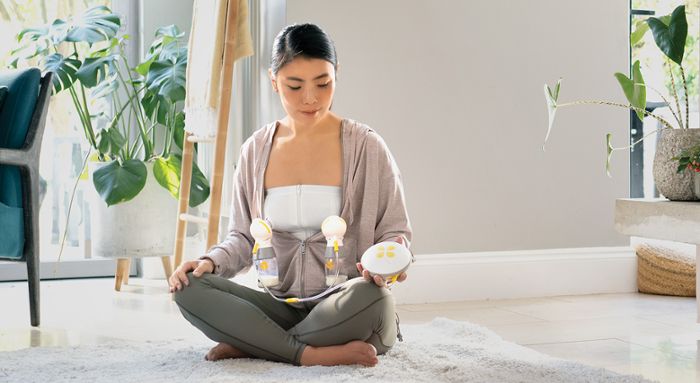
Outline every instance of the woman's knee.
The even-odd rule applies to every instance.
[[[393,303],[393,297],[391,293],[388,289],[378,286],[372,282],[368,281],[363,278],[359,278],[349,285],[348,290],[353,295],[357,295],[361,296],[363,301],[368,301],[366,300],[374,301],[381,300]]]
[[[188,279],[188,285],[183,285],[181,290],[177,290],[173,293],[175,302],[180,306],[185,305],[192,300],[199,300],[202,293],[212,287],[208,280],[213,274],[204,274],[199,277],[195,277],[192,272],[188,272],[186,275]]]

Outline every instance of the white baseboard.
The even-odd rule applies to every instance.
[[[467,253],[416,255],[416,261],[408,270],[408,280],[395,286],[393,291],[398,304],[413,304],[472,300],[505,299],[586,294],[636,292],[636,255],[631,247],[599,247],[587,248]]]

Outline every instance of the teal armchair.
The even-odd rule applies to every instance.
[[[49,98],[51,93],[51,72],[42,77],[39,69],[31,68],[24,70],[0,71],[0,260],[26,262],[29,293],[31,326],[38,326],[40,322],[39,285],[39,192],[39,158]]]

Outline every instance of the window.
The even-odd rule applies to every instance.
[[[65,91],[51,98],[41,153],[40,174],[46,185],[40,211],[40,255],[42,279],[70,277],[109,276],[114,275],[114,260],[92,260],[89,251],[90,228],[86,201],[88,191],[86,182],[79,182],[75,194],[69,221],[67,215],[76,178],[80,174],[87,146],[69,95]],[[1,0],[0,5],[0,68],[5,69],[9,63],[9,52],[16,47],[15,35],[22,29],[50,23],[55,19],[66,19],[91,7],[99,5],[111,6],[111,0],[58,1],[48,0]],[[24,263],[4,262],[0,264],[0,280],[14,280],[27,278]],[[64,231],[66,236],[64,249],[58,265],[59,250]],[[39,66],[38,61],[22,62],[18,67]]]
[[[676,121],[659,93],[663,94],[668,101],[675,104],[672,94],[673,88],[670,81],[669,68],[663,55],[654,42],[652,34],[648,32],[640,42],[632,46],[630,54],[630,65],[639,59],[647,88],[647,109],[669,121]],[[699,128],[698,93],[698,41],[700,0],[690,0],[686,2],[686,16],[688,24],[688,37],[683,64],[688,86],[689,126]],[[654,185],[652,171],[656,142],[656,135],[650,135],[647,139],[630,150],[630,197],[658,197],[659,194]],[[630,32],[634,32],[636,23],[651,16],[658,17],[670,14],[681,2],[668,0],[631,0],[630,25]],[[640,122],[634,113],[631,113],[630,132],[630,142],[634,142],[661,126],[655,119],[648,117]],[[673,64],[681,110],[685,111],[685,98],[677,65]]]

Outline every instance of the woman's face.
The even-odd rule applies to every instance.
[[[324,118],[329,111],[332,103],[335,87],[335,70],[331,63],[322,59],[297,57],[279,69],[276,77],[270,72],[273,89],[280,94],[280,98],[283,106],[288,115],[296,122],[305,125],[314,124]]]

